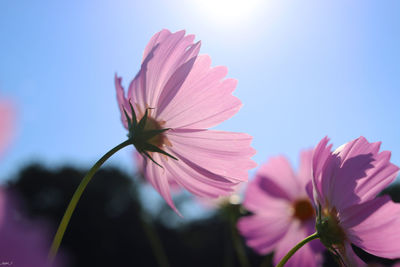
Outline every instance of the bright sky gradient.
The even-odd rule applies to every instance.
[[[258,152],[254,158],[256,162],[262,163],[271,156],[285,154],[297,165],[299,150],[314,146],[325,134],[330,137],[336,147],[363,134],[369,141],[383,141],[383,149],[392,151],[393,162],[400,166],[400,1],[346,1],[284,1],[280,0],[250,1],[220,1],[177,1],[150,0],[146,1],[35,1],[1,0],[0,5],[0,96],[12,99],[18,111],[16,135],[13,144],[0,161],[0,181],[8,178],[31,161],[42,162],[49,166],[58,166],[69,163],[88,168],[105,152],[125,139],[126,133],[122,126],[116,100],[113,79],[116,72],[123,77],[123,85],[127,85],[139,69],[143,49],[152,35],[164,27],[174,31],[185,29],[202,41],[201,53],[207,53],[213,58],[213,65],[227,65],[230,77],[238,79],[239,83],[234,94],[242,100],[243,106],[238,114],[217,128],[225,130],[246,132],[254,136],[253,145]],[[126,149],[111,159],[113,163],[133,173],[132,149]]]

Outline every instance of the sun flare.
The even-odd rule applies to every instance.
[[[240,0],[198,0],[194,2],[200,13],[204,14],[211,21],[215,23],[222,24],[228,24],[232,25],[244,23],[246,21],[250,20],[260,8],[263,4],[263,0],[246,0],[248,1]]]

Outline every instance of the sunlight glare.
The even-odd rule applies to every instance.
[[[198,11],[204,14],[210,22],[214,23],[218,23],[220,25],[236,25],[244,23],[250,20],[261,7],[263,0],[200,0],[196,0],[195,3]]]

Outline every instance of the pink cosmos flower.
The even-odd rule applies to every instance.
[[[374,255],[386,258],[400,258],[400,205],[392,202],[389,196],[376,196],[394,180],[399,168],[390,162],[391,153],[387,151],[379,152],[380,142],[370,144],[363,136],[346,144],[331,152],[332,145],[327,146],[329,138],[322,139],[315,149],[313,157],[313,189],[314,199],[318,212],[317,228],[321,242],[339,256],[343,263],[349,266],[361,266],[362,262],[355,254],[351,247],[351,243]]]
[[[311,201],[306,192],[306,185],[312,180],[311,166],[312,150],[301,152],[301,161],[299,170],[297,174],[294,173],[289,163],[285,157],[276,157],[271,159],[259,169],[254,180],[249,183],[245,196],[244,207],[253,213],[253,215],[241,218],[238,223],[238,229],[244,237],[248,245],[261,254],[266,254],[275,250],[273,261],[275,265],[286,255],[289,250],[306,237],[315,232],[315,213]],[[308,266],[310,267],[317,266],[321,263],[323,246],[318,240],[313,240],[300,249],[297,253],[292,256],[285,266]]]
[[[50,264],[47,257],[50,246],[50,237],[43,224],[33,223],[22,217],[20,212],[16,208],[15,198],[10,196],[4,189],[0,187],[0,259],[1,265],[6,265],[22,267],[51,267],[62,266],[61,262],[58,258],[54,264]]]
[[[12,136],[13,125],[14,111],[10,103],[5,101],[0,101],[0,156],[6,147],[9,143]]]
[[[139,168],[148,180],[172,208],[177,212],[170,195],[170,183],[176,183],[197,196],[214,198],[230,194],[238,183],[248,181],[248,170],[255,167],[255,163],[249,158],[256,152],[250,146],[252,138],[248,134],[211,130],[206,130],[233,116],[240,108],[241,102],[231,94],[236,87],[237,81],[233,79],[225,79],[227,67],[211,67],[211,58],[206,55],[199,55],[200,42],[193,43],[194,35],[185,35],[184,30],[172,34],[167,30],[162,30],[153,36],[145,49],[141,69],[130,84],[126,96],[121,83],[121,78],[115,77],[117,96],[124,126],[129,130],[129,135],[140,155],[138,162]]]
[[[23,218],[16,208],[15,198],[8,196],[10,195],[0,186],[0,265],[6,265],[24,267],[39,267],[62,266],[58,259],[53,266],[47,260],[48,251],[50,247],[50,241],[43,225],[34,224]],[[8,144],[12,136],[13,112],[11,105],[7,102],[0,102],[0,153]]]

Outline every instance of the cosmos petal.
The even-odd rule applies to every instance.
[[[252,248],[256,251],[261,254],[265,254],[271,252],[285,235],[290,224],[290,219],[286,216],[279,213],[275,213],[268,216],[249,216],[241,218],[238,223],[238,228],[241,234],[246,237],[246,244]]]
[[[290,164],[286,158],[282,156],[270,158],[265,164],[263,164],[260,168],[257,175],[263,178],[262,183],[266,183],[263,187],[267,193],[275,196],[284,198],[288,200],[292,200],[296,199],[303,190],[301,187],[301,183],[293,171]]]
[[[358,266],[362,267],[365,266],[369,266],[357,256],[349,242],[345,242],[344,247],[344,260],[348,266]]]
[[[378,256],[391,259],[400,257],[400,231],[400,204],[392,202],[389,196],[383,196],[358,205],[351,206],[343,212],[343,220],[342,225],[347,230],[350,241],[359,247],[372,254]]]
[[[13,134],[14,122],[14,110],[12,107],[11,103],[3,101],[1,101],[0,104],[0,156],[10,142]]]
[[[181,186],[190,192],[198,196],[203,197],[209,197],[216,198],[220,196],[225,196],[230,194],[234,192],[236,184],[228,181],[221,176],[210,173],[205,169],[198,166],[188,165],[186,159],[180,158],[181,164],[172,164],[164,163],[165,168],[168,172],[168,177],[173,177],[176,182]]]
[[[311,149],[307,149],[309,150],[305,150],[301,151],[300,156],[300,164],[298,174],[298,178],[300,179],[302,186],[303,186],[307,185],[310,181],[310,177],[312,177],[312,164],[313,150]]]
[[[313,152],[313,164],[312,162],[313,176],[312,182],[313,188],[313,198],[317,205],[318,202],[323,205],[325,200],[322,196],[323,194],[328,192],[323,191],[322,180],[322,175],[324,174],[328,176],[331,174],[332,168],[325,168],[325,166],[329,160],[331,156],[331,149],[332,145],[328,145],[329,139],[326,137],[320,141],[316,147]]]
[[[159,116],[160,119],[168,122],[168,127],[173,128],[204,129],[214,126],[231,117],[241,108],[241,101],[231,94],[236,87],[237,81],[233,79],[224,79],[227,73],[226,67],[210,67],[211,61],[208,56],[204,55],[196,58],[192,69],[176,96],[168,102],[168,106],[161,106]],[[191,114],[190,118],[185,114]]]
[[[172,34],[169,30],[165,29],[164,29],[152,36],[150,40],[146,46],[144,50],[142,61],[142,64],[154,48],[164,41],[164,40]]]
[[[340,167],[336,172],[335,180],[332,191],[340,192],[340,197],[339,194],[334,195],[332,203],[338,207],[342,208],[373,199],[386,187],[395,179],[398,167],[390,163],[390,152],[384,151],[379,154],[380,142],[373,143],[369,143],[364,137],[360,137],[344,145],[343,148],[334,152],[340,158]]]
[[[46,223],[35,220],[30,220],[33,218],[26,218],[20,209],[19,204],[20,199],[9,191],[0,186],[0,258],[2,259],[0,265],[4,266],[55,267],[67,266],[64,262],[66,257],[59,253],[54,262],[50,264],[48,257],[49,244],[52,238],[48,235],[52,232]]]
[[[134,151],[134,153],[133,157],[136,164],[136,167],[138,172],[143,178],[147,179],[146,177],[144,168],[146,165],[145,161],[147,160],[138,152],[136,151]],[[167,174],[166,176],[169,184],[170,190],[171,188],[171,193],[175,193],[179,192],[181,188],[179,185],[172,176]]]
[[[122,78],[118,77],[116,73],[115,76],[115,85],[117,93],[117,96],[118,106],[120,110],[121,116],[121,121],[122,121],[125,128],[128,129],[128,124],[127,119],[125,115],[125,111],[127,112],[129,116],[131,116],[129,106],[129,104],[125,97],[124,89],[121,84],[122,80]]]
[[[257,165],[249,158],[255,154],[255,150],[249,146],[253,138],[248,135],[243,133],[236,133],[220,131],[204,130],[189,130],[177,129],[167,132],[167,136],[169,140],[173,145],[170,149],[175,154],[179,154],[180,156],[188,159],[195,164],[201,166],[206,166],[210,172],[220,175],[233,182],[247,181],[248,177],[248,170],[253,168]]]
[[[318,164],[323,166],[319,172],[315,170],[314,175],[316,183],[316,189],[320,188],[323,195],[328,199],[331,205],[341,210],[352,205],[373,199],[380,192],[393,181],[399,168],[390,163],[390,153],[386,151],[379,153],[380,143],[369,143],[365,138],[360,137],[342,146],[329,155],[325,152],[324,156],[320,156],[314,152],[314,159]],[[325,198],[319,197],[322,202]]]
[[[264,178],[263,176],[257,175],[253,180],[249,182],[243,203],[244,207],[248,210],[254,213],[259,214],[266,216],[271,213],[286,213],[287,218],[288,217],[292,216],[291,205],[287,198],[285,193],[279,194],[283,190],[276,191],[273,186],[270,186],[269,181]]]
[[[374,167],[366,171],[366,176],[362,180],[358,181],[355,191],[359,198],[360,198],[360,202],[368,201],[375,198],[379,193],[395,180],[399,169],[400,168],[390,162],[391,153],[388,151],[383,151],[376,155],[373,163]]]
[[[180,31],[167,36],[163,42],[159,43],[155,46],[144,60],[141,67],[140,84],[139,88],[142,92],[143,99],[141,99],[140,103],[144,103],[153,108],[158,107],[157,103],[159,98],[168,82],[178,68],[197,55],[200,47],[200,43],[192,44],[193,36],[184,36],[185,32],[184,31]],[[186,75],[178,75],[172,79],[181,79],[173,82],[182,84],[184,79],[186,78]]]
[[[196,59],[195,57],[194,57],[189,60],[180,66],[170,78],[166,84],[163,91],[161,93],[158,102],[157,107],[157,111],[156,109],[157,114],[162,113],[163,110],[165,106],[166,106],[173,100],[176,95],[181,89],[183,83],[185,82],[186,78],[192,69],[194,63]]]
[[[153,164],[148,160],[144,160],[144,170],[147,179],[164,199],[167,203],[177,214],[181,216],[174,203],[172,199],[168,179],[165,170],[155,164]],[[152,154],[153,159],[157,162],[161,162],[161,156],[157,152]]]

